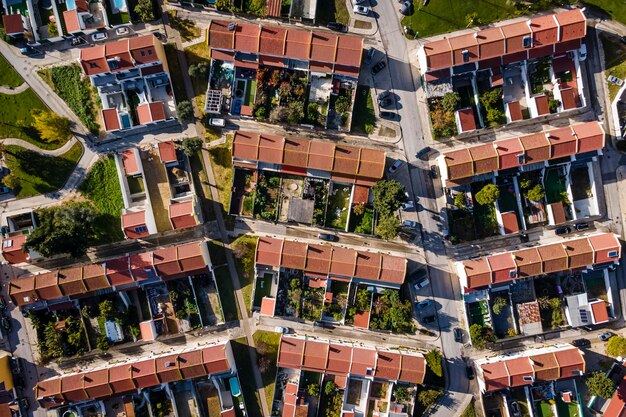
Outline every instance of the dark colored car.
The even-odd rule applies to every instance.
[[[409,1],[405,1],[402,6],[399,10],[401,14],[407,16],[413,14],[413,6],[411,2]]]
[[[319,233],[318,238],[323,240],[332,242],[336,242],[339,240],[338,236],[331,234],[320,234]]]
[[[386,68],[386,64],[384,61],[380,61],[372,67],[372,74],[375,75],[377,74],[385,68]]]
[[[386,98],[382,99],[381,98],[378,102],[379,106],[385,108],[390,106],[393,104],[393,100],[389,97]]]
[[[432,148],[427,146],[426,146],[416,153],[416,158],[420,159],[428,154],[432,151]]]
[[[23,55],[27,55],[28,56],[33,55],[40,54],[40,51],[31,46],[28,46],[21,48],[20,51]]]
[[[391,96],[391,92],[388,90],[385,91],[380,93],[379,92],[378,97],[377,95],[378,100],[382,100],[386,98]]]
[[[347,30],[346,26],[340,23],[336,22],[330,22],[327,24],[327,28],[332,30],[342,32],[346,32]]]
[[[435,179],[439,176],[438,173],[438,167],[436,165],[432,165],[430,168],[431,176],[434,180]]]
[[[430,324],[434,322],[435,320],[435,316],[425,316],[427,317],[423,317],[422,320],[424,324]]]
[[[579,223],[575,224],[575,227],[577,231],[581,231],[584,230],[589,229],[590,225],[588,223],[582,222],[584,223]]]
[[[8,332],[12,331],[11,330],[11,322],[9,318],[5,317],[1,317],[0,320],[0,325]]]
[[[558,235],[568,234],[571,232],[571,228],[566,226],[564,227],[560,227],[555,230],[555,233]]]
[[[473,380],[474,378],[474,370],[472,366],[466,366],[466,373],[467,377],[469,380]]]
[[[397,120],[398,115],[394,112],[384,111],[379,113],[381,118],[394,121]]]
[[[460,328],[456,328],[453,330],[455,342],[462,343],[463,339],[463,334],[461,329]]]
[[[587,348],[591,347],[591,343],[590,340],[583,338],[579,339],[576,339],[571,342],[572,345],[579,348]]]

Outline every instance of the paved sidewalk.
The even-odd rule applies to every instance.
[[[8,87],[4,86],[0,86],[0,94],[11,95],[15,95],[20,93],[28,89],[29,87],[27,83],[22,83],[21,85],[15,88]]]
[[[5,145],[12,145],[21,147],[43,155],[54,156],[58,156],[62,155],[68,151],[78,140],[74,136],[63,145],[59,148],[51,150],[42,149],[35,145],[29,142],[25,141],[21,139],[14,138],[10,138],[0,139],[0,141]]]

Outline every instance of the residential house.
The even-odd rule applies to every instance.
[[[100,1],[91,2],[86,0],[72,0],[64,2],[67,10],[62,13],[66,30],[68,34],[90,34],[109,26],[105,4]]]
[[[613,396],[609,400],[608,405],[603,411],[603,417],[623,417],[626,413],[626,377],[623,377],[618,386]]]
[[[96,88],[102,104],[102,115],[105,132],[113,132],[170,120],[176,117],[175,104],[165,55],[162,43],[154,35],[145,35],[104,43],[80,50],[79,61],[85,75],[89,77],[92,85]]]
[[[60,14],[65,7],[65,2],[58,3],[53,1],[37,0],[3,0],[2,5],[4,12],[2,15],[2,21],[6,34],[13,39],[19,39],[25,37],[34,44],[38,44],[42,41],[51,42],[63,40],[63,27],[61,23]]]

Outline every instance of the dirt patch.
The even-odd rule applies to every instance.
[[[391,138],[396,137],[396,133],[395,129],[389,127],[383,126],[382,126],[379,128],[378,135],[384,137],[389,137]]]
[[[372,27],[372,23],[368,21],[356,20],[355,20],[354,24],[354,28],[361,29],[371,29]]]

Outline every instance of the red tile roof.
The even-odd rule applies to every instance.
[[[117,40],[94,46],[89,48],[81,49],[80,54],[80,62],[85,74],[92,75],[109,72],[113,72],[134,67],[138,65],[143,65],[160,60],[155,47],[156,37],[150,34],[127,39]],[[76,9],[62,13],[69,33],[81,30]],[[107,59],[111,60],[111,64],[107,63]]]
[[[93,75],[108,72],[109,68],[105,56],[105,45],[96,45],[91,47],[80,49],[79,58],[82,68],[86,75]]]
[[[620,258],[621,250],[621,246],[617,236],[611,233],[604,233],[593,235],[588,237],[590,243],[594,251],[594,263],[596,264],[616,261]]]
[[[140,173],[139,167],[138,156],[138,151],[134,148],[123,151],[121,155],[124,168],[126,175],[135,175]]]
[[[126,239],[134,239],[144,237],[149,235],[146,224],[146,213],[144,209],[140,211],[132,212],[122,214],[121,218],[122,224],[122,228]],[[138,228],[145,228],[145,230],[141,229],[138,230]]]
[[[274,298],[268,297],[266,296],[262,298],[260,313],[260,314],[272,317],[274,316],[275,310],[276,299]]]
[[[533,33],[533,46],[537,47],[541,46],[552,45],[558,42],[558,29],[554,14],[549,14],[551,15],[540,16],[530,19],[530,27]]]
[[[456,111],[456,115],[458,118],[459,128],[460,126],[459,132],[461,133],[473,130],[475,130],[477,127],[474,116],[474,112],[472,108],[468,107],[469,108],[460,109]]]
[[[158,102],[145,103],[141,105],[137,106],[136,110],[138,119],[140,124],[146,124],[163,120],[165,120],[165,107],[163,101],[156,101]]]
[[[186,201],[171,204],[169,208],[169,214],[172,225],[175,230],[177,230],[195,226],[198,224],[194,215],[194,200],[188,200]]]
[[[536,108],[537,106],[537,111],[539,116],[549,114],[550,112],[548,101],[548,99],[546,95],[540,95],[534,97]]]
[[[626,376],[621,381],[618,387],[610,401],[607,408],[604,411],[603,417],[626,417]]]
[[[121,125],[118,114],[117,109],[113,108],[111,109],[103,109],[102,112],[105,130],[106,132],[112,131],[121,130]]]
[[[63,19],[64,19],[67,32],[70,33],[78,32],[82,30],[79,19],[78,11],[75,9],[71,10],[63,11]]]
[[[162,163],[169,163],[177,161],[176,149],[175,145],[173,141],[169,140],[170,141],[160,142],[158,144],[158,148],[160,159]]]
[[[24,234],[17,235],[5,238],[2,239],[0,250],[4,258],[8,263],[13,264],[25,262],[28,262],[29,258],[29,253],[24,251],[24,245],[27,239],[28,235]]]
[[[384,282],[401,285],[406,273],[406,259],[377,253],[347,249],[332,245],[318,245],[287,241],[271,238],[259,238],[255,259],[257,264],[277,267],[279,266],[304,270],[309,273],[331,278],[335,276]]]
[[[356,312],[355,314],[354,321],[353,325],[358,328],[368,329],[369,327],[370,313],[369,311],[365,311],[361,312]]]
[[[501,213],[504,232],[505,234],[509,234],[516,233],[520,230],[516,212],[511,212]]]
[[[280,0],[270,0],[266,2],[265,11],[265,15],[267,16],[276,17],[280,17],[281,13],[281,9],[282,1]]]
[[[578,40],[584,38],[586,35],[586,19],[582,10],[578,8],[554,14],[560,26],[560,42],[565,42],[573,40]]]
[[[24,32],[24,27],[22,17],[20,14],[10,14],[6,15],[3,15],[2,18],[4,29],[7,35],[11,35],[16,34],[20,34]]]
[[[521,106],[519,101],[514,101],[507,103],[507,106],[509,111],[509,115],[512,122],[515,121],[523,120],[523,114],[522,116]]]
[[[588,304],[590,305],[593,319],[593,324],[599,324],[604,323],[609,321],[609,317],[608,313],[607,306],[604,300],[599,300]]]

